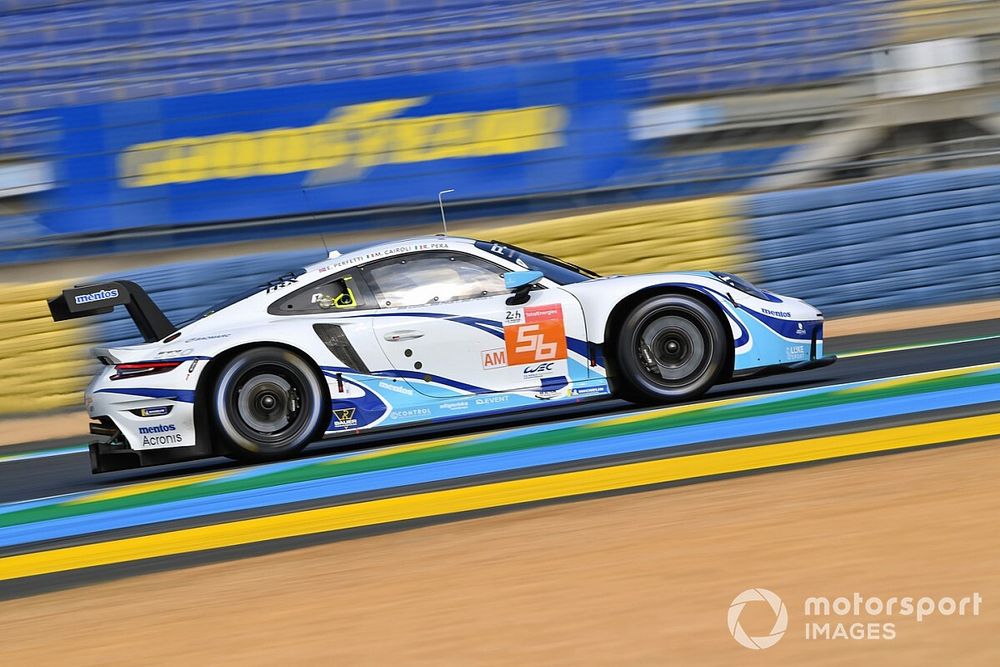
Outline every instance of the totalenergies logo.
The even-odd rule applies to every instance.
[[[358,178],[369,168],[381,165],[423,162],[448,158],[465,158],[531,152],[563,146],[563,133],[568,121],[568,112],[563,106],[539,106],[422,116],[398,117],[401,113],[429,102],[429,96],[378,101],[335,108],[325,119],[311,126],[275,128],[261,131],[178,138],[131,145],[124,150],[118,159],[119,177],[124,186],[136,187],[305,172],[312,172],[307,183],[313,185]]]

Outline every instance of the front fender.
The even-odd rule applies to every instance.
[[[694,273],[674,273],[615,277],[595,280],[563,287],[578,298],[584,306],[587,328],[595,343],[604,343],[610,317],[617,306],[645,291],[694,291],[709,299],[726,318],[733,338],[734,371],[808,360],[822,355],[822,315],[816,308],[800,300],[771,294],[772,300],[763,300],[730,287],[708,274]]]

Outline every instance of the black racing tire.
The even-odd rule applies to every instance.
[[[696,298],[678,294],[666,294],[652,297],[636,306],[621,323],[615,346],[617,392],[621,397],[634,402],[657,404],[690,399],[700,396],[712,386],[723,372],[729,344],[721,322],[711,308]]]
[[[241,460],[260,461],[280,459],[296,454],[320,434],[326,412],[325,392],[320,380],[306,361],[291,351],[273,347],[258,347],[241,352],[226,363],[215,381],[212,397],[212,411],[216,430],[222,441],[224,455]]]

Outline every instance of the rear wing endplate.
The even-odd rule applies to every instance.
[[[146,342],[157,342],[177,330],[141,286],[133,282],[123,280],[79,286],[64,290],[61,295],[48,300],[48,306],[54,322],[109,313],[117,306],[125,306],[129,314]]]

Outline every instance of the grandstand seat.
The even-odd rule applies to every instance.
[[[845,0],[837,4],[819,0],[517,0],[499,5],[485,0],[312,0],[151,0],[121,3],[54,3],[50,0],[0,0],[4,21],[0,29],[0,94],[5,107],[26,112],[44,105],[101,99],[100,87],[111,87],[106,100],[163,89],[186,95],[204,91],[210,80],[212,90],[243,89],[252,84],[278,86],[311,81],[333,81],[519,62],[542,62],[612,56],[622,59],[622,69],[629,77],[648,80],[651,95],[666,96],[835,78],[856,72],[864,63],[856,54],[871,46],[880,29],[875,0]],[[456,40],[470,48],[455,50]]]

